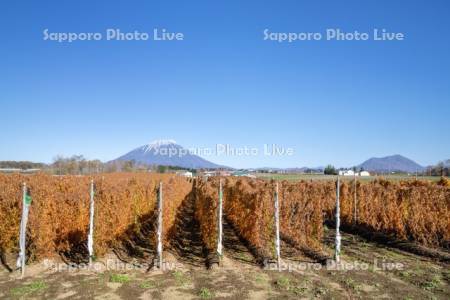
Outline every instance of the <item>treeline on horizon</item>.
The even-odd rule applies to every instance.
[[[197,170],[183,168],[175,166],[149,165],[139,164],[132,160],[128,161],[121,161],[103,162],[97,159],[93,160],[89,160],[81,155],[74,155],[69,157],[58,156],[54,158],[52,163],[48,164],[42,163],[38,163],[27,161],[0,161],[0,169],[19,169],[21,170],[38,169],[46,173],[57,175],[83,175],[103,173],[126,172],[148,172],[165,173],[178,170],[186,170],[194,172]]]
[[[450,176],[450,171],[449,164],[450,160],[446,160],[447,164],[443,162],[439,162],[437,165],[433,166],[429,166],[425,168],[422,172],[418,172],[417,174],[428,176],[437,176],[446,177]],[[331,165],[327,165],[324,169],[324,174],[327,175],[336,175],[338,174],[340,170],[345,170],[347,169],[343,168],[338,169]],[[354,168],[350,168],[354,171],[357,172],[365,171],[364,168],[352,167]],[[392,173],[399,174],[407,174],[407,172],[392,170]],[[374,172],[377,173],[379,172]]]
[[[448,164],[450,160],[447,160],[447,164],[444,164],[444,162],[440,162],[436,165],[435,166],[427,167],[425,171],[423,172],[425,175],[436,176],[450,176],[450,168],[449,164]]]
[[[22,170],[39,169],[44,172],[59,175],[81,175],[103,173],[126,172],[143,172],[148,171],[160,173],[165,173],[177,170],[187,170],[196,173],[196,169],[183,168],[178,166],[148,165],[137,163],[133,160],[125,161],[119,161],[103,162],[97,159],[91,160],[87,159],[82,155],[74,155],[70,157],[56,156],[53,160],[53,162],[49,164],[26,161],[0,161],[0,169],[18,169]],[[423,171],[417,174],[429,176],[450,176],[450,160],[439,163],[433,166],[429,166]],[[324,174],[335,175],[339,172],[333,165],[327,165],[324,170]],[[364,169],[352,168],[356,171],[360,171]],[[260,172],[264,172],[262,169]],[[310,169],[316,171],[318,170]]]

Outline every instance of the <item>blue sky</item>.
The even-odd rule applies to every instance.
[[[211,161],[236,167],[273,166],[277,167],[316,166],[332,163],[337,166],[352,166],[370,157],[401,153],[425,166],[450,157],[450,82],[449,1],[246,1],[95,1],[3,1],[0,5],[0,128],[0,160],[26,160],[50,162],[55,155],[82,154],[89,158],[113,159],[136,147],[160,138],[172,138],[185,147],[214,147],[217,143],[262,148],[265,143],[294,148],[294,156],[230,156],[208,157]],[[131,31],[152,32],[154,28],[184,33],[184,41],[98,41],[63,43],[43,40],[43,29],[53,32],[103,32],[108,28],[117,28],[124,32]],[[405,33],[405,41],[306,41],[287,43],[263,40],[265,28],[273,32],[323,32],[328,28],[371,33],[376,28]]]

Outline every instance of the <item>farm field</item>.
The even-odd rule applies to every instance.
[[[255,175],[259,178],[265,179],[297,181],[304,180],[329,180],[333,181],[336,180],[336,175],[310,174],[275,174],[263,173],[259,173]],[[406,180],[414,180],[416,177],[413,175],[385,175],[381,176],[377,176],[357,177],[357,181],[364,181],[362,182],[372,181],[381,177],[387,180],[397,181]],[[420,180],[435,182],[439,181],[442,178],[438,176],[418,176],[417,179]],[[348,181],[353,180],[353,176],[341,176],[341,179]]]
[[[17,273],[10,273],[3,269],[0,273],[0,298],[5,299],[296,299],[300,298],[309,299],[446,299],[450,298],[450,273],[448,265],[440,264],[425,258],[369,242],[351,234],[343,234],[343,250],[342,259],[347,262],[357,261],[371,263],[367,271],[337,271],[331,270],[283,271],[265,270],[257,265],[250,251],[226,231],[223,264],[219,269],[207,270],[204,266],[205,258],[194,251],[189,262],[177,257],[177,252],[169,249],[168,258],[180,265],[176,269],[164,272],[158,271],[90,271],[86,270],[58,272],[46,271],[43,264],[34,264],[29,267],[29,275],[22,280],[17,279]],[[282,252],[285,262],[314,262],[299,251],[283,243]],[[405,269],[392,271],[380,269],[382,261],[405,263]],[[328,230],[325,237],[328,252],[332,253],[333,230]],[[375,257],[380,265],[376,268],[372,263]],[[116,258],[112,253],[110,258]]]
[[[86,247],[89,224],[89,190],[91,178],[73,176],[55,177],[44,175],[23,176],[17,175],[1,175],[0,180],[0,245],[2,266],[0,270],[0,298],[25,299],[234,299],[322,298],[326,299],[373,298],[406,299],[448,299],[450,295],[450,217],[450,190],[447,179],[438,182],[377,180],[357,183],[342,181],[339,186],[342,237],[340,270],[334,267],[335,235],[336,183],[332,181],[276,181],[241,178],[217,178],[190,180],[170,175],[130,174],[104,174],[93,177],[96,206],[94,221],[94,254],[91,269],[87,268],[89,254]],[[23,280],[15,266],[18,250],[18,235],[20,223],[22,182],[26,182],[32,198],[27,233],[27,268]],[[218,241],[218,208],[220,195],[223,195],[223,256],[217,255]],[[276,210],[273,199],[278,199],[281,266],[277,268]],[[158,268],[158,244],[163,248],[163,270]]]
[[[450,39],[444,36],[450,25],[450,0],[424,1],[247,1],[231,0],[203,1],[18,1],[1,2],[2,37],[0,78],[0,300],[280,300],[286,299],[367,300],[450,300]]]

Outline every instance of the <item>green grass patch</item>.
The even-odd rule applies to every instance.
[[[264,277],[260,274],[256,274],[255,277],[255,282],[258,284],[263,284],[265,281]]]
[[[305,292],[308,288],[303,285],[296,282],[291,281],[288,277],[282,276],[277,279],[276,284],[276,285],[279,289],[287,291],[296,295],[299,296],[305,293]],[[306,279],[304,283],[310,283]]]
[[[242,252],[238,254],[238,258],[245,261],[251,260],[252,259],[248,256],[249,255],[243,252]]]
[[[348,278],[344,280],[344,283],[346,287],[351,289],[357,292],[359,291],[361,287],[360,285],[356,283],[356,281],[350,278]]]
[[[433,291],[437,289],[438,289],[441,284],[441,280],[440,279],[437,275],[432,278],[434,279],[424,282],[420,285],[422,289],[429,291]]]
[[[282,276],[277,279],[276,284],[278,287],[285,290],[289,290],[290,284],[291,284],[290,279],[284,276]]]
[[[411,277],[412,273],[409,271],[402,271],[398,274],[400,274],[400,276],[406,279]]]
[[[156,282],[152,280],[147,280],[149,281],[145,281],[139,284],[139,287],[142,289],[154,289],[158,287],[157,283]]]
[[[172,274],[174,277],[177,284],[177,285],[182,286],[183,286],[189,282],[189,280],[184,274],[184,273],[178,270],[177,270],[172,273]]]
[[[127,283],[131,281],[129,275],[125,274],[111,274],[109,280],[110,282],[115,283]]]
[[[12,288],[11,291],[11,295],[16,296],[22,296],[27,295],[43,290],[47,288],[47,285],[42,281],[38,281],[18,287]]]
[[[211,292],[208,288],[204,287],[203,289],[202,287],[199,293],[199,297],[202,299],[212,299],[214,297],[213,292]]]
[[[299,286],[293,286],[295,287],[290,287],[289,290],[290,291],[294,293],[294,294],[299,296],[303,294],[304,294],[307,289],[307,287]]]

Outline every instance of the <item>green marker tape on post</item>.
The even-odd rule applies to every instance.
[[[26,205],[30,205],[32,201],[32,198],[30,194],[28,192],[25,197],[25,203]]]

